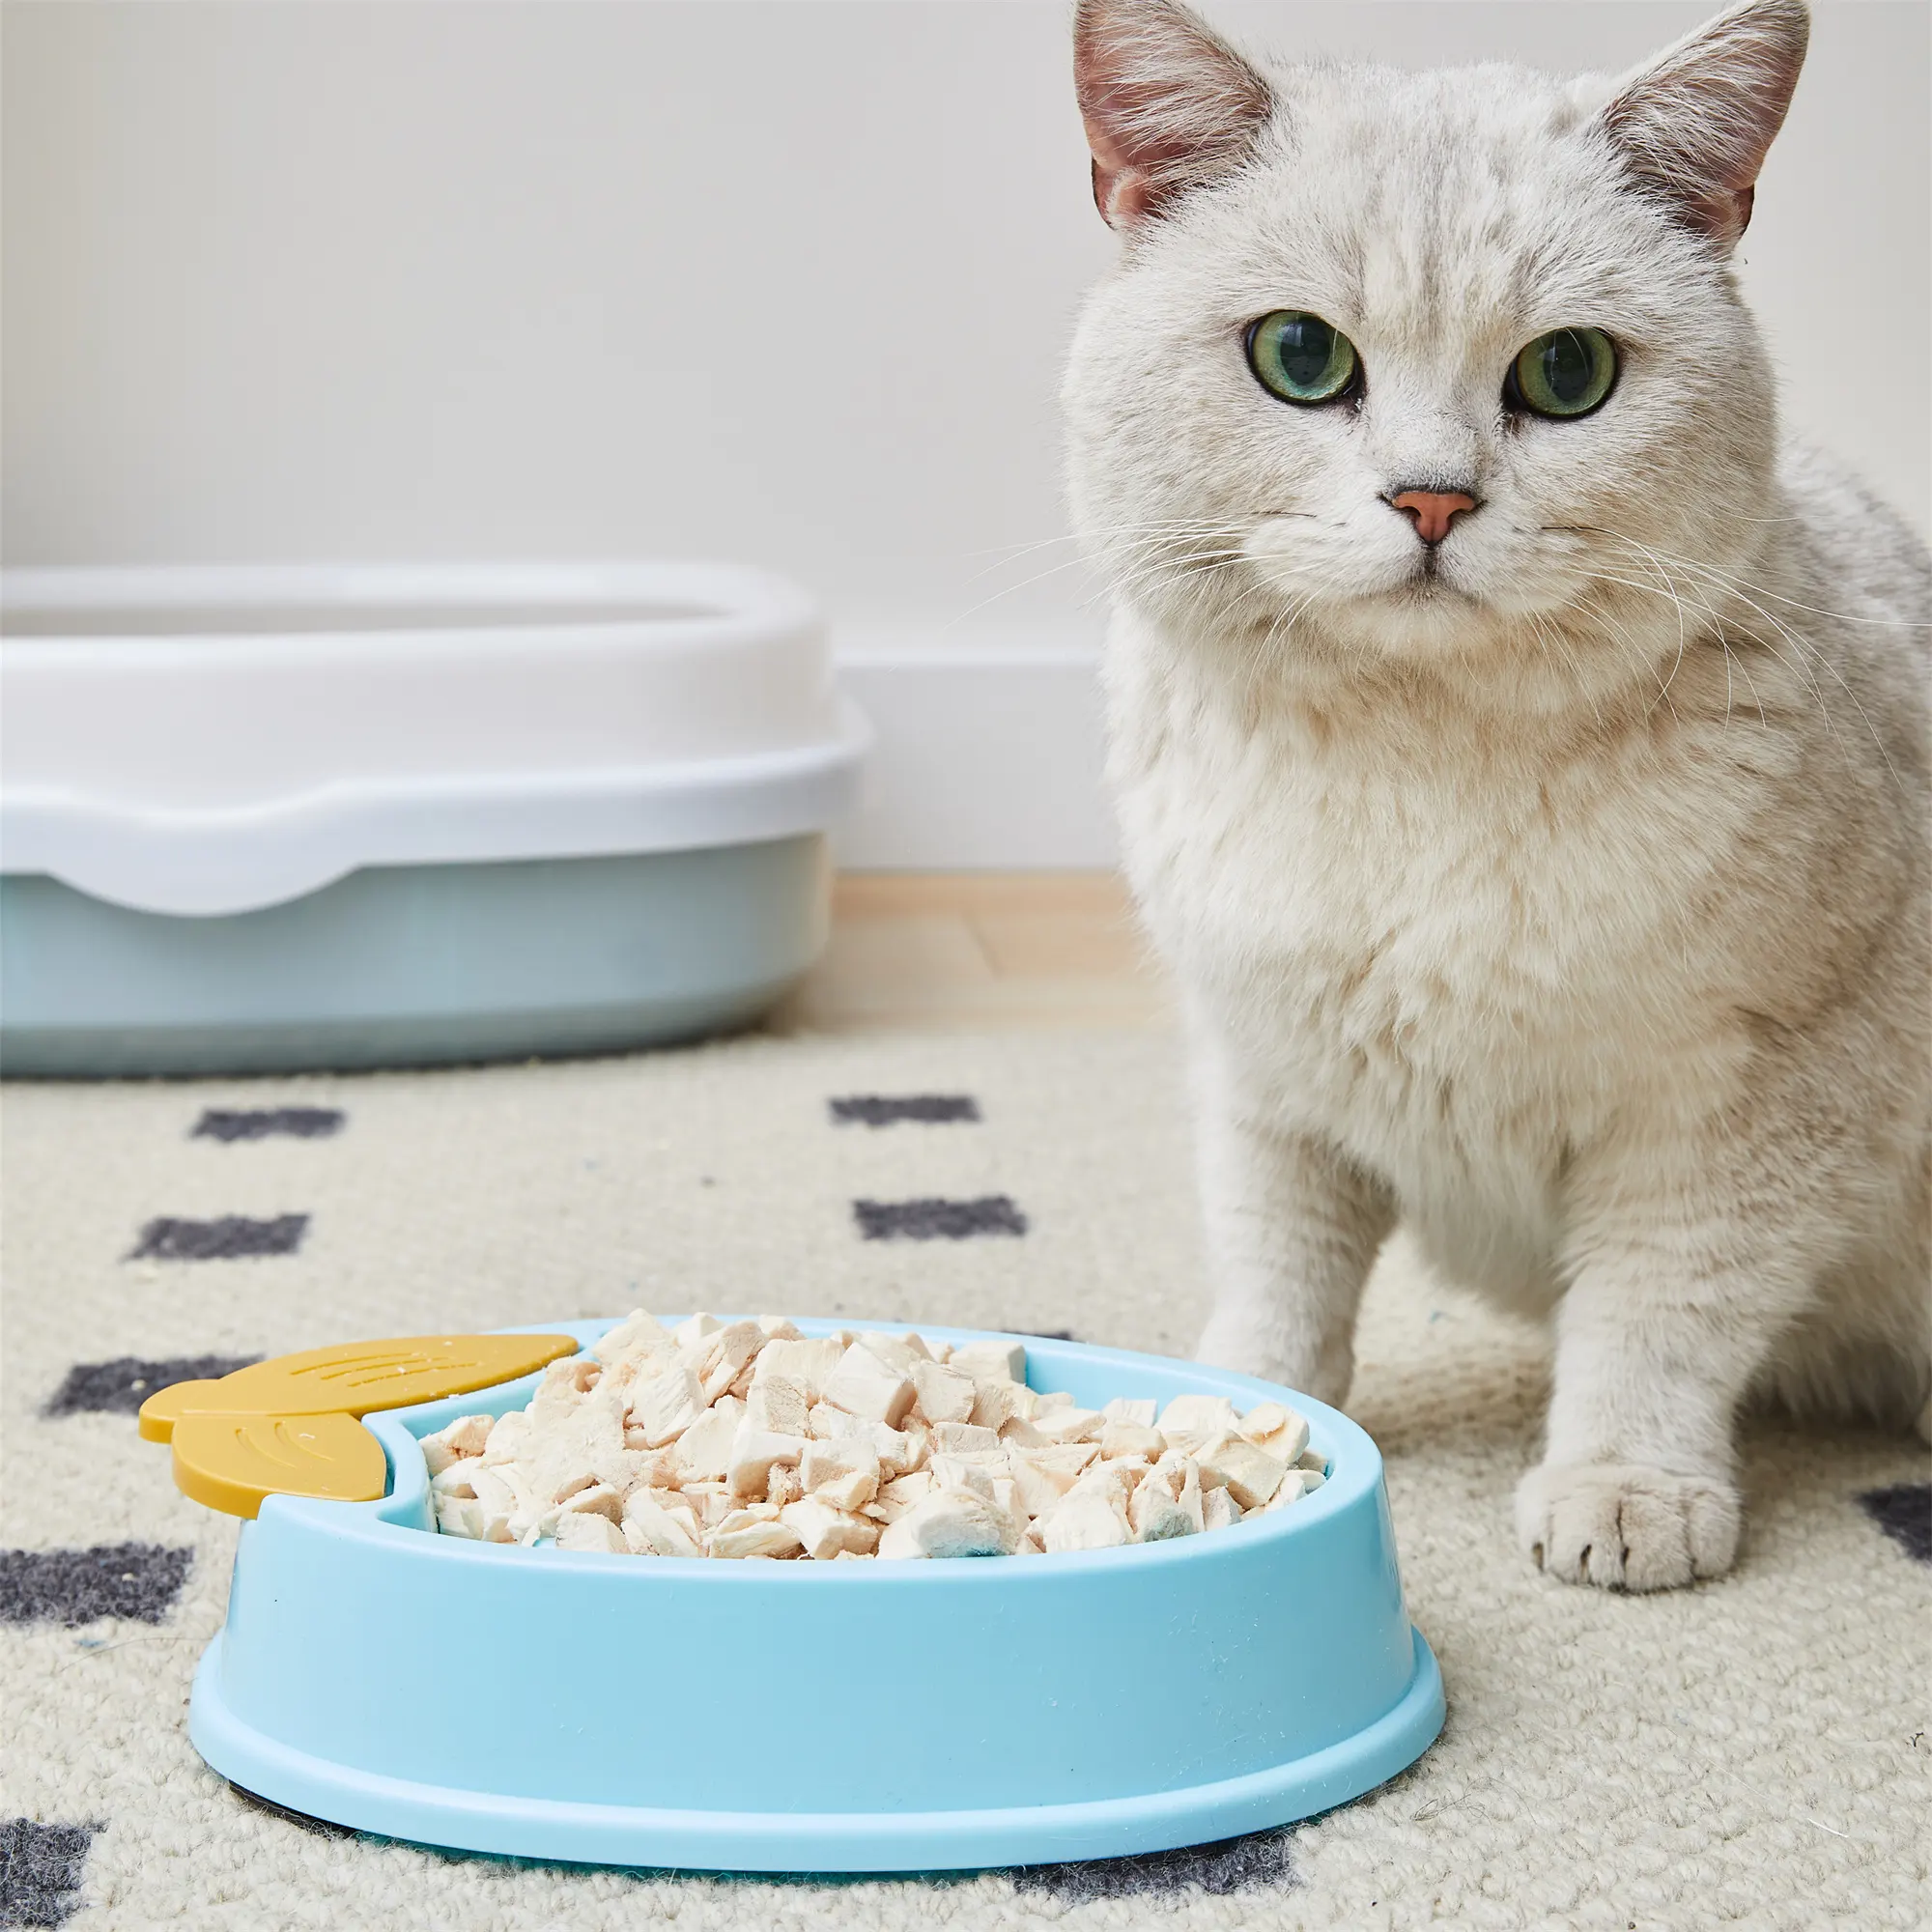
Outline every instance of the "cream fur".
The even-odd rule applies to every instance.
[[[1927,1300],[1932,1119],[1925,552],[1898,522],[1823,459],[1779,440],[1771,370],[1726,262],[1802,59],[1805,17],[1795,0],[1757,0],[1619,84],[1494,68],[1414,74],[1366,68],[1243,66],[1244,83],[1203,71],[1239,59],[1165,0],[1084,0],[1075,35],[1083,99],[1123,255],[1083,312],[1065,386],[1072,500],[1086,546],[1111,579],[1111,765],[1129,872],[1150,931],[1182,983],[1196,1060],[1202,1181],[1218,1297],[1199,1353],[1340,1401],[1363,1279],[1398,1216],[1453,1279],[1554,1326],[1555,1377],[1544,1460],[1519,1491],[1520,1541],[1554,1575],[1634,1589],[1727,1569],[1739,1535],[1732,1422],[1754,1391],[1810,1409],[1909,1420],[1932,1393]],[[1278,307],[1314,309],[1353,339],[1367,376],[1360,403],[1298,410],[1264,393],[1244,365],[1244,326]],[[1503,371],[1525,341],[1570,323],[1605,328],[1620,347],[1619,385],[1598,413],[1571,423],[1518,417],[1502,407]],[[1132,170],[1171,73],[1185,103],[1265,93],[1271,108],[1197,186],[1143,208]],[[1432,557],[1384,497],[1409,486],[1478,497]],[[1110,126],[1108,99],[1131,59],[1133,125]]]

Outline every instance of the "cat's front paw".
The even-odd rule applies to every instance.
[[[1635,1592],[1676,1587],[1728,1571],[1734,1559],[1740,1525],[1740,1501],[1735,1488],[1720,1480],[1680,1476],[1647,1466],[1604,1464],[1544,1466],[1530,1470],[1517,1492],[1517,1524],[1520,1545],[1545,1571],[1564,1580]]]

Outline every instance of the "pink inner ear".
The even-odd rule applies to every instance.
[[[1181,192],[1236,165],[1273,103],[1264,80],[1183,8],[1166,0],[1081,0],[1075,19],[1075,81],[1090,148],[1096,206],[1112,226],[1131,227]]]

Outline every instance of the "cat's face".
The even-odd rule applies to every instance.
[[[1775,448],[1771,375],[1714,237],[1633,184],[1605,130],[1608,84],[1564,85],[1498,67],[1418,75],[1333,67],[1276,71],[1236,165],[1129,212],[1123,262],[1089,301],[1065,386],[1076,507],[1090,542],[1126,597],[1291,638],[1302,617],[1355,651],[1439,657],[1495,643],[1520,650],[1586,617],[1606,639],[1679,620],[1677,600],[1726,568],[1758,532]],[[1173,20],[1178,11],[1107,0],[1118,13]]]

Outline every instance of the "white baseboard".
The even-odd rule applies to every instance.
[[[1003,639],[944,643],[835,635],[838,681],[871,722],[876,737],[861,806],[834,839],[839,866],[859,870],[1105,869],[1117,864],[1117,840],[1102,782],[1103,741],[1097,649],[1084,642]]]

